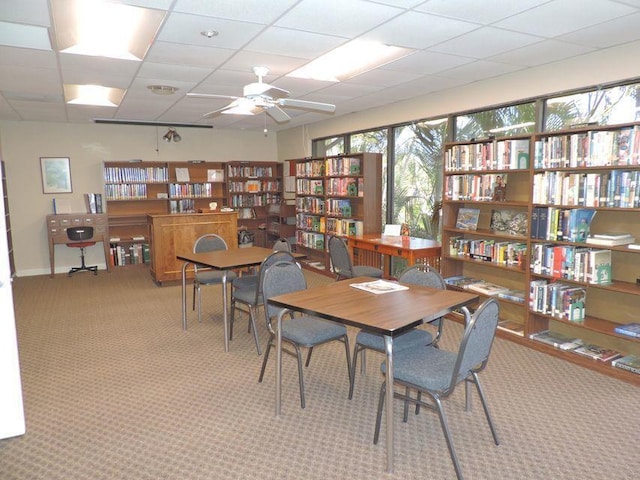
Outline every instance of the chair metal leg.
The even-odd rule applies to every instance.
[[[304,409],[306,405],[305,401],[304,388],[303,370],[302,363],[302,357],[299,346],[294,344],[295,349],[296,351],[299,377],[300,393],[301,408]]]
[[[403,418],[403,422],[406,423],[408,422],[408,418],[409,400],[405,398],[404,405]],[[410,391],[409,387],[405,387],[405,395],[406,397],[410,397]]]
[[[350,348],[348,336],[345,334],[343,338],[343,341],[345,345],[346,356],[347,362],[347,367],[349,383],[350,386],[349,391],[349,399],[351,399],[353,382],[352,375],[352,369],[350,353]]]
[[[310,362],[311,357],[313,349],[313,347],[311,347],[308,349],[307,358],[305,363],[305,367],[308,367]]]
[[[361,354],[361,374],[363,374],[363,376],[366,372],[366,348],[362,348],[361,351],[360,356]]]
[[[431,395],[434,401],[434,404],[438,413],[441,425],[445,438],[447,445],[454,467],[456,474],[458,480],[463,480],[463,477],[460,465],[456,454],[454,448],[445,413],[441,402],[439,398],[435,395]]]
[[[233,328],[235,316],[236,304],[235,300],[232,295],[230,310],[229,323],[229,340],[233,340]]]
[[[384,404],[385,398],[386,382],[383,382],[380,390],[376,420],[374,435],[373,444],[375,445],[378,443],[381,424],[381,421]]]
[[[258,331],[255,318],[256,308],[255,306],[249,306],[249,324],[253,329],[254,339],[258,355],[261,355],[261,351],[258,334]]]
[[[499,445],[499,441],[497,433],[491,417],[489,411],[485,396],[478,377],[475,371],[472,375],[484,410],[486,418],[493,436],[495,445]]]
[[[268,342],[267,345],[263,360],[261,369],[258,381],[259,381],[260,384],[262,382],[266,367],[269,355],[271,349],[275,339],[274,335],[270,333],[270,337]]]
[[[201,305],[201,287],[199,284],[197,290],[198,311],[198,322],[201,323],[201,314],[202,310]]]
[[[350,377],[350,382],[349,399],[351,400],[353,396],[354,386],[357,367],[357,357],[361,347],[357,342],[354,347],[354,351],[352,361],[352,367]]]

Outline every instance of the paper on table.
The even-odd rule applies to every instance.
[[[352,287],[367,291],[375,294],[379,294],[388,293],[396,291],[407,290],[408,287],[401,285],[397,283],[383,280],[378,280],[370,282],[356,283],[349,285]]]

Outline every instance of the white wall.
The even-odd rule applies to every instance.
[[[17,276],[49,274],[49,260],[45,216],[52,212],[52,198],[65,197],[71,199],[74,212],[85,212],[83,193],[103,191],[102,162],[135,159],[147,161],[182,161],[195,160],[218,161],[277,161],[276,135],[264,136],[262,132],[227,131],[195,128],[177,128],[183,140],[178,143],[166,143],[161,138],[167,128],[123,125],[49,123],[37,122],[0,122],[0,133],[7,172],[9,200]],[[70,157],[73,194],[43,194],[39,158],[45,156]],[[56,271],[65,272],[80,262],[77,250],[60,245],[55,247]],[[101,245],[87,249],[87,263],[105,266]]]

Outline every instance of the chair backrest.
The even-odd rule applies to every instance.
[[[283,238],[280,238],[274,243],[273,248],[274,251],[280,251],[291,252],[291,246],[287,240]]]
[[[262,285],[264,281],[264,277],[265,273],[270,266],[279,263],[295,263],[296,261],[294,256],[290,252],[282,251],[275,251],[264,259],[260,266],[258,276],[258,280],[256,288],[256,305],[260,303],[260,299],[262,295]]]
[[[351,258],[350,258],[346,242],[343,238],[336,236],[331,236],[328,243],[331,262],[331,267],[334,274],[338,277],[349,278],[353,277],[353,272]]]
[[[422,264],[417,264],[409,267],[402,272],[398,278],[400,282],[440,289],[446,289],[446,284],[443,278],[439,272],[428,265]]]
[[[268,299],[279,295],[306,289],[307,287],[306,280],[301,268],[295,262],[278,262],[271,265],[264,269],[261,288],[264,302],[265,315],[268,329],[273,333],[273,329],[271,323],[271,319],[279,314],[283,308],[269,304]]]
[[[87,240],[92,238],[94,234],[94,228],[90,226],[83,226],[79,227],[70,227],[66,229],[67,236],[69,240],[76,241],[82,241]]]
[[[193,253],[199,253],[215,251],[222,250],[227,250],[228,248],[226,241],[223,238],[216,234],[205,234],[198,238],[195,242],[193,248]]]
[[[465,330],[461,341],[455,368],[450,387],[452,391],[455,385],[466,378],[473,372],[478,372],[484,369],[487,363],[494,339],[499,319],[499,304],[496,299],[490,298],[483,302],[471,316],[465,324]]]

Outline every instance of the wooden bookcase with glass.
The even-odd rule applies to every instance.
[[[640,355],[640,338],[616,333],[616,326],[639,322],[640,300],[640,131],[639,125],[629,124],[605,127],[592,127],[536,135],[533,162],[530,276],[528,334],[535,337],[548,330],[573,340],[562,349],[534,341],[535,346],[557,356],[633,383],[640,384],[640,371],[633,373],[611,365],[622,361],[613,356]]]
[[[530,209],[530,163],[531,145],[530,138],[514,138],[494,138],[464,143],[453,143],[445,145],[444,174],[444,191],[442,207],[443,214],[441,271],[451,288],[469,288],[484,297],[489,295],[497,297],[501,305],[501,315],[500,328],[519,339],[525,336],[527,313],[526,297],[527,281],[528,221]]]
[[[381,175],[382,155],[373,153],[354,154],[295,160],[296,186],[295,204],[296,212],[296,248],[307,255],[304,265],[331,276],[330,262],[328,251],[328,238],[332,235],[347,236],[356,232],[373,233],[381,231],[382,180]]]
[[[247,231],[257,246],[266,246],[267,213],[270,206],[280,204],[283,199],[283,164],[276,162],[253,162],[240,161],[227,163],[227,184],[228,190],[227,205],[238,211],[238,229]]]
[[[148,229],[147,214],[190,213],[201,211],[209,211],[211,203],[217,203],[219,209],[226,201],[226,189],[224,164],[216,162],[158,162],[124,161],[122,162],[105,162],[103,172],[111,249],[111,261],[113,265],[126,265],[134,263],[148,263]]]

